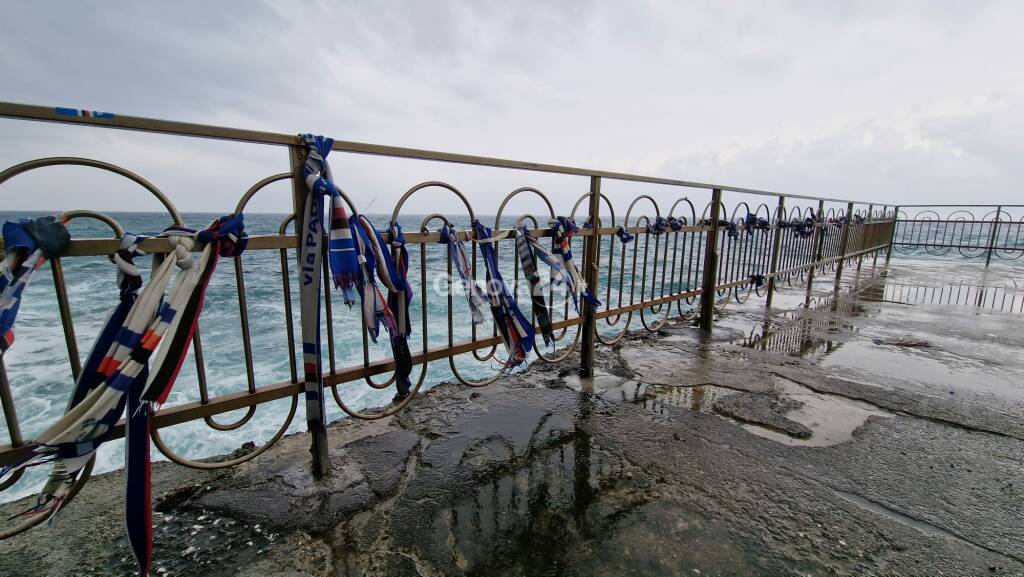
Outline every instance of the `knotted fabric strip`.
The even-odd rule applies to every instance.
[[[508,355],[501,369],[502,373],[510,371],[524,361],[529,350],[533,347],[535,335],[534,327],[522,314],[515,300],[503,279],[499,268],[494,243],[489,241],[491,237],[491,230],[478,221],[474,221],[473,226],[487,272],[487,294],[495,326],[505,345]]]
[[[565,280],[567,288],[572,295],[576,309],[580,310],[578,299],[579,294],[596,309],[601,306],[600,302],[593,294],[575,265],[571,250],[571,238],[580,231],[573,219],[565,217],[558,217],[552,222],[553,253],[561,261],[560,263],[565,272]],[[555,275],[554,268],[552,274]]]
[[[379,328],[382,323],[389,334],[394,358],[396,362],[396,377],[397,399],[408,395],[411,385],[409,378],[412,366],[407,337],[411,328],[408,321],[408,307],[412,297],[412,291],[402,270],[397,267],[382,237],[365,216],[351,217],[350,228],[356,231],[355,238],[356,254],[359,265],[359,281],[357,287],[361,298],[363,319],[370,338],[376,343],[379,335]],[[377,284],[377,278],[389,290],[389,296],[385,296]],[[402,305],[400,311],[393,309],[390,304]]]
[[[446,223],[440,230],[440,237],[438,242],[447,246],[450,260],[454,269],[458,273],[463,291],[466,296],[473,324],[481,324],[484,320],[484,308],[487,298],[473,277],[473,273],[464,244],[460,238],[457,230]]]
[[[536,255],[531,241],[535,241],[531,235],[526,225],[521,225],[516,231],[516,247],[519,260],[524,276],[528,281],[532,304],[532,310],[537,323],[541,329],[541,333],[546,346],[553,347],[555,343],[555,339],[551,324],[551,314],[545,300],[537,268]]]
[[[299,268],[301,272],[300,308],[304,377],[304,392],[307,428],[315,436],[324,434],[326,422],[321,356],[320,319],[320,284],[322,260],[324,194],[332,197],[332,223],[329,258],[335,282],[343,289],[346,303],[350,305],[354,302],[353,288],[358,280],[358,267],[355,261],[355,250],[343,205],[333,206],[336,189],[330,179],[330,173],[326,160],[333,143],[333,139],[307,134],[302,136],[306,146],[306,158],[303,168],[303,178],[307,186],[303,213],[300,219],[300,235]],[[327,455],[314,454],[314,461],[326,462]],[[313,443],[313,451],[318,451],[318,445]],[[337,221],[339,228],[333,228]]]
[[[2,230],[6,253],[5,257],[0,263],[0,358],[14,344],[14,326],[24,291],[36,271],[43,266],[48,259],[57,256],[63,251],[71,237],[62,221],[52,215],[36,219],[21,219],[17,222],[6,221]]]
[[[220,218],[200,236],[188,228],[173,226],[160,235],[171,245],[168,257],[156,257],[149,285],[136,296],[141,280],[131,258],[140,254],[135,247],[141,238],[126,234],[112,260],[118,265],[121,302],[112,314],[90,354],[65,415],[35,439],[36,448],[28,460],[4,472],[51,461],[55,462],[54,473],[34,507],[22,515],[52,515],[60,508],[80,472],[101,444],[108,440],[114,426],[127,407],[125,511],[128,538],[142,576],[148,574],[152,556],[149,435],[151,415],[156,405],[165,402],[184,360],[195,331],[206,288],[220,255],[237,256],[246,244],[241,215]],[[203,246],[199,266],[194,266],[192,255],[198,235]],[[164,295],[175,269],[179,269],[169,296]],[[148,360],[157,352],[152,368]]]

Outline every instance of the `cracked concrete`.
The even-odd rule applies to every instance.
[[[1022,361],[1006,352],[1024,343],[1016,330],[1021,318],[963,309],[916,307],[843,296],[806,310],[764,312],[756,306],[727,307],[711,340],[682,321],[601,349],[595,379],[574,377],[575,356],[555,365],[540,365],[484,388],[439,385],[397,417],[371,422],[338,421],[330,426],[331,475],[313,480],[305,435],[291,435],[259,458],[228,471],[209,473],[156,463],[154,470],[157,575],[413,576],[482,575],[538,576],[689,575],[853,576],[1024,575],[1024,392],[1006,384],[1024,382]],[[0,573],[6,576],[131,574],[120,521],[120,472],[93,479],[54,524],[0,543]],[[946,379],[936,377],[932,362],[948,367]],[[785,305],[799,290],[782,291],[777,301]],[[0,505],[0,515],[18,509],[18,503]]]

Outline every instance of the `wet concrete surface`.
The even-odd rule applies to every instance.
[[[767,575],[1024,575],[1024,368],[1015,351],[1024,344],[1019,315],[872,301],[872,280],[850,281],[857,296],[816,295],[811,307],[797,310],[804,289],[784,288],[771,315],[753,303],[726,307],[710,340],[682,321],[601,350],[595,379],[574,376],[575,357],[476,389],[446,384],[430,392],[397,417],[374,422],[339,422],[331,425],[331,476],[319,482],[311,477],[306,436],[288,436],[269,452],[232,470],[208,474],[159,463],[154,468],[156,546],[154,575],[472,576]],[[120,516],[121,474],[113,473],[93,479],[53,525],[0,543],[0,575],[105,575],[131,572]],[[890,279],[934,274],[933,265],[909,266],[898,260]],[[0,516],[17,509],[17,504],[0,506]]]

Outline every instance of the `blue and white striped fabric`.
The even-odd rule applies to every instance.
[[[6,255],[0,263],[0,358],[14,344],[14,326],[24,292],[36,270],[42,267],[48,259],[59,255],[71,238],[60,218],[48,216],[37,219],[22,219],[17,222],[5,222],[2,231]]]
[[[475,233],[487,271],[487,293],[495,326],[505,345],[508,355],[501,372],[509,372],[524,361],[527,354],[534,346],[535,332],[533,325],[521,312],[511,292],[502,277],[498,263],[494,243],[490,241],[493,231],[478,221],[474,221],[473,225]]]

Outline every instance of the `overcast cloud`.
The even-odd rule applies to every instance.
[[[58,106],[293,133],[312,131],[343,139],[598,168],[790,192],[888,202],[1022,202],[1024,114],[1023,2],[466,2],[365,2],[304,4],[236,2],[7,2],[0,5],[0,100]],[[183,211],[230,211],[242,191],[262,177],[288,169],[285,149],[0,119],[0,166],[44,156],[75,155],[116,162],[145,176],[170,195]],[[422,180],[444,179],[466,190],[480,212],[492,211],[503,194],[525,184],[544,188],[566,209],[586,188],[585,179],[336,154],[331,157],[339,183],[374,213],[389,209],[405,189]],[[116,178],[81,168],[60,168],[23,175],[0,187],[0,209],[157,209],[156,203]],[[251,210],[287,211],[291,201],[283,184],[257,197]],[[645,190],[670,204],[679,194],[661,188],[609,182],[606,190],[623,195]],[[447,197],[437,196],[414,200],[411,212],[454,209]]]

